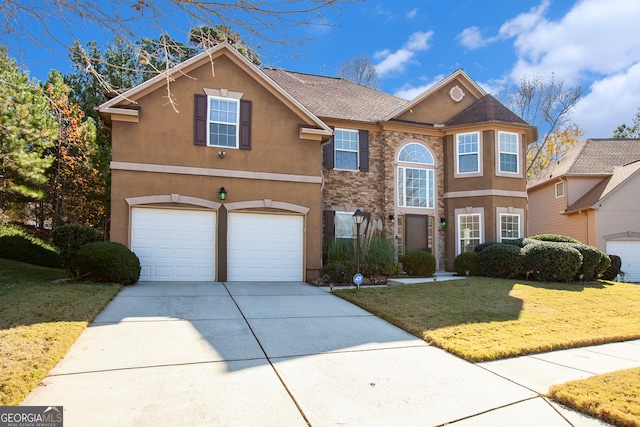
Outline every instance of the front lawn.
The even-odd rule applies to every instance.
[[[0,259],[0,406],[9,405],[17,405],[38,383],[67,351],[80,334],[94,318],[118,292],[122,286],[111,284],[79,284],[55,283],[56,279],[64,278],[66,274],[64,270],[46,268],[4,259]]]
[[[635,339],[640,338],[640,285],[608,282],[576,283],[546,283],[478,277],[464,279],[402,286],[340,290],[334,293],[432,344],[473,362],[486,361],[560,349]]]
[[[596,376],[559,385],[552,386],[548,395],[555,400],[569,407],[601,419],[617,426],[624,426],[635,427],[640,426],[640,368],[634,368]]]

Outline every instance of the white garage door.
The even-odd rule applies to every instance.
[[[174,280],[189,281],[196,281],[203,280],[210,281],[215,279],[215,239],[216,213],[211,211],[202,211],[166,209],[132,208],[131,241],[132,250],[140,258],[141,268],[140,281],[170,281]]]
[[[640,241],[608,241],[606,244],[606,253],[620,256],[622,263],[621,269],[625,274],[625,281],[634,282],[640,282]]]
[[[303,279],[303,216],[261,214],[235,213],[231,212],[228,216],[228,281],[299,281]]]

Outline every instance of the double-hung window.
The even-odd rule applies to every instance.
[[[209,105],[208,128],[208,145],[213,146],[233,148],[238,148],[239,132],[239,119],[240,113],[239,108],[239,99],[233,99],[210,96],[208,99]]]
[[[334,135],[335,153],[335,169],[352,170],[358,170],[359,164],[358,153],[359,155],[359,132],[355,130],[335,129]]]
[[[518,136],[516,133],[498,132],[499,156],[499,172],[506,173],[512,173],[516,174],[519,173],[519,161]]]
[[[480,172],[479,132],[476,132],[469,133],[457,134],[456,138],[457,140],[456,146],[457,150],[457,170],[458,174],[472,173],[476,173]]]
[[[421,144],[415,143],[409,143],[400,152],[398,158],[398,163],[411,163],[416,165],[402,165],[398,167],[398,206],[403,207],[407,207],[426,208],[433,209],[435,202],[434,190],[435,186],[434,181],[434,171],[433,167],[434,163],[433,157],[429,150]]]
[[[458,216],[458,228],[457,226],[458,234],[458,253],[469,252],[473,251],[475,247],[481,243],[481,214],[462,214]]]
[[[351,239],[356,237],[355,224],[353,217],[353,212],[335,212],[334,220],[335,234],[335,239]]]
[[[500,214],[500,241],[504,240],[515,239],[520,238],[520,214]]]
[[[562,181],[555,184],[555,197],[558,198],[564,197],[564,190],[565,190],[563,181]]]

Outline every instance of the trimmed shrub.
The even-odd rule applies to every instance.
[[[540,234],[528,237],[531,239],[548,242],[567,243],[582,243],[577,240],[570,237],[561,235],[553,234]]]
[[[466,276],[467,270],[471,276],[478,276],[482,275],[482,271],[478,262],[477,258],[478,252],[473,251],[471,252],[464,252],[458,255],[454,260],[454,270],[458,275],[462,276]]]
[[[608,266],[603,259],[606,255],[594,247],[583,244],[567,244],[578,250],[581,254],[583,258],[581,266],[577,273],[576,272],[575,280],[590,281],[597,279],[600,275]],[[606,265],[606,268],[602,268]]]
[[[78,224],[67,224],[55,228],[52,232],[52,237],[54,245],[58,248],[64,267],[73,275],[77,277],[77,272],[71,268],[72,261],[76,253],[84,244],[103,240],[99,232],[91,227]]]
[[[384,276],[390,276],[398,273],[399,267],[395,260],[395,254],[392,241],[379,237],[364,241],[361,248],[362,274],[367,277]]]
[[[124,284],[132,284],[138,281],[140,274],[140,263],[138,257],[124,245],[113,242],[92,242],[84,245],[77,250],[71,264],[73,269],[78,271],[82,276],[86,276],[92,280],[102,282],[112,282]]]
[[[522,263],[521,250],[518,246],[510,244],[495,244],[487,247],[478,253],[477,261],[484,275],[489,277],[504,278],[510,279],[518,277],[522,267]]]
[[[520,248],[522,248],[527,245],[530,244],[536,243],[536,240],[529,238],[519,238],[517,239],[503,239],[502,242],[504,244],[509,244],[514,245]]]
[[[431,253],[424,251],[417,251],[413,252],[410,252],[402,256],[400,260],[404,270],[407,274],[417,276],[431,277],[435,273],[436,267],[436,262],[435,258]]]
[[[575,248],[563,243],[547,242],[542,241],[538,243],[527,245],[521,250],[524,257],[523,262],[523,270],[526,274],[528,279],[543,281],[551,281],[564,282],[571,281],[575,276],[582,264],[582,254]]]
[[[335,261],[325,264],[322,269],[322,274],[326,283],[351,283],[353,277],[356,273],[356,266],[354,260],[348,260],[344,261]]]
[[[479,253],[480,252],[486,248],[492,246],[501,244],[499,243],[501,242],[491,241],[489,242],[485,242],[478,245],[474,247],[474,251]]]
[[[24,230],[13,226],[0,226],[0,258],[3,258],[51,268],[61,268],[63,265],[59,253],[54,247]]]
[[[621,259],[619,256],[611,254],[607,256],[610,258],[610,265],[602,274],[601,278],[605,280],[614,280],[621,271]]]

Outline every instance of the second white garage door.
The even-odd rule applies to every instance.
[[[140,260],[141,266],[140,281],[210,281],[215,279],[215,241],[216,213],[211,211],[141,208],[132,208],[131,230],[132,228],[131,247]]]
[[[608,241],[606,244],[606,250],[607,254],[618,255],[621,259],[622,264],[621,267],[621,271],[625,273],[625,281],[634,282],[640,282],[640,241]]]
[[[228,269],[227,280],[232,281],[303,281],[303,216],[242,213],[236,213],[230,212],[228,216]]]

